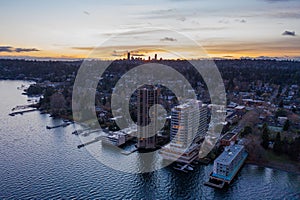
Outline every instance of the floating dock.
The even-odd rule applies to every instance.
[[[79,135],[84,132],[90,130],[90,128],[86,128],[88,129],[77,130],[73,131],[72,134],[77,135]]]
[[[211,159],[207,158],[199,158],[198,157],[197,162],[199,162],[204,165],[208,165],[211,161]]]
[[[101,137],[96,137],[94,140],[81,144],[76,147],[79,149],[90,144],[97,142],[101,140]]]
[[[46,126],[47,129],[52,129],[56,128],[70,126],[68,125],[72,124],[72,122],[66,122],[68,123],[59,124],[61,125],[51,126]]]
[[[124,155],[129,155],[137,151],[139,149],[136,148],[129,151],[123,150],[120,152]]]
[[[193,167],[195,167],[190,164],[185,164],[181,165],[180,163],[176,163],[177,166],[172,167],[176,170],[181,171],[187,173],[189,172],[187,171],[193,171],[194,170]]]
[[[19,111],[13,112],[8,115],[13,116],[20,114],[22,115],[22,114],[30,112],[37,111],[36,107],[35,109],[26,110],[22,111]]]

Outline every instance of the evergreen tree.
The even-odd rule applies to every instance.
[[[252,128],[250,126],[246,126],[241,134],[242,138],[243,137],[247,135],[252,134]]]
[[[297,137],[291,145],[289,151],[289,155],[292,159],[296,161],[300,161],[300,137],[298,137],[298,139]]]
[[[234,78],[231,78],[228,83],[227,88],[228,91],[233,91],[235,87],[235,85],[233,79]]]
[[[283,130],[286,131],[289,129],[290,125],[289,119],[288,121],[287,119],[283,127]]]
[[[284,106],[283,101],[284,100],[281,100],[279,104],[279,108],[283,108],[283,104]]]
[[[282,147],[281,136],[279,132],[278,132],[275,139],[274,146],[274,152],[279,154],[282,153]]]
[[[263,125],[262,134],[262,146],[266,149],[268,148],[269,142],[269,132],[267,124],[265,124]]]

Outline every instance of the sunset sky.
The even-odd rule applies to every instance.
[[[39,57],[68,58],[84,58],[88,56],[92,49],[101,45],[102,59],[112,59],[123,58],[127,51],[134,49],[136,54],[144,57],[153,56],[156,48],[161,45],[180,53],[184,52],[193,58],[197,58],[197,54],[177,38],[161,32],[151,31],[153,27],[173,30],[183,34],[194,40],[204,48],[211,57],[231,58],[267,56],[271,57],[300,58],[300,0],[233,0],[229,1],[219,0],[165,0],[139,1],[125,0],[119,1],[83,0],[79,1],[63,0],[42,1],[34,0],[8,0],[1,1],[0,12],[1,39],[0,46],[0,56],[4,57],[11,56],[24,57],[22,56]],[[112,37],[124,33],[128,39],[124,41],[118,46],[118,42],[107,42],[103,45],[104,41],[110,41]],[[137,35],[144,37],[144,43],[134,42]],[[145,27],[149,32],[143,30]]]

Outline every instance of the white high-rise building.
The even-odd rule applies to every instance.
[[[170,138],[171,140],[169,144],[162,148],[161,153],[162,157],[167,160],[176,161],[184,163],[190,163],[197,157],[200,146],[200,142],[205,136],[207,129],[207,105],[202,103],[201,101],[193,100],[189,100],[187,103],[177,106],[172,109],[171,118],[171,123]]]

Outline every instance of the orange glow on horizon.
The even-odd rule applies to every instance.
[[[290,50],[283,52],[279,52],[278,50],[270,51],[265,51],[264,49],[260,49],[256,51],[251,50],[237,51],[230,50],[228,51],[224,50],[231,46],[227,45],[223,47],[221,46],[216,49],[209,47],[203,48],[207,51],[205,57],[196,56],[198,52],[187,52],[189,49],[185,47],[181,49],[177,48],[174,49],[175,54],[156,48],[152,49],[139,48],[142,50],[132,50],[131,56],[134,56],[135,58],[140,57],[143,59],[148,60],[148,57],[154,58],[154,53],[158,54],[158,59],[177,59],[181,57],[176,56],[176,52],[181,52],[177,55],[182,55],[189,54],[194,56],[185,57],[188,59],[211,58],[237,59],[243,57],[249,57],[254,58],[262,56],[271,57],[299,57],[300,47],[298,51],[294,51]],[[89,49],[83,49],[79,50],[77,49],[53,51],[48,50],[44,50],[32,52],[19,52],[21,53],[1,52],[0,57],[27,57],[62,59],[78,59],[93,58],[97,58],[105,60],[127,59],[127,51],[123,50],[118,51],[114,51],[114,55],[112,55],[112,48],[107,49],[101,49],[100,56],[94,56],[98,54],[90,54],[93,52]]]

